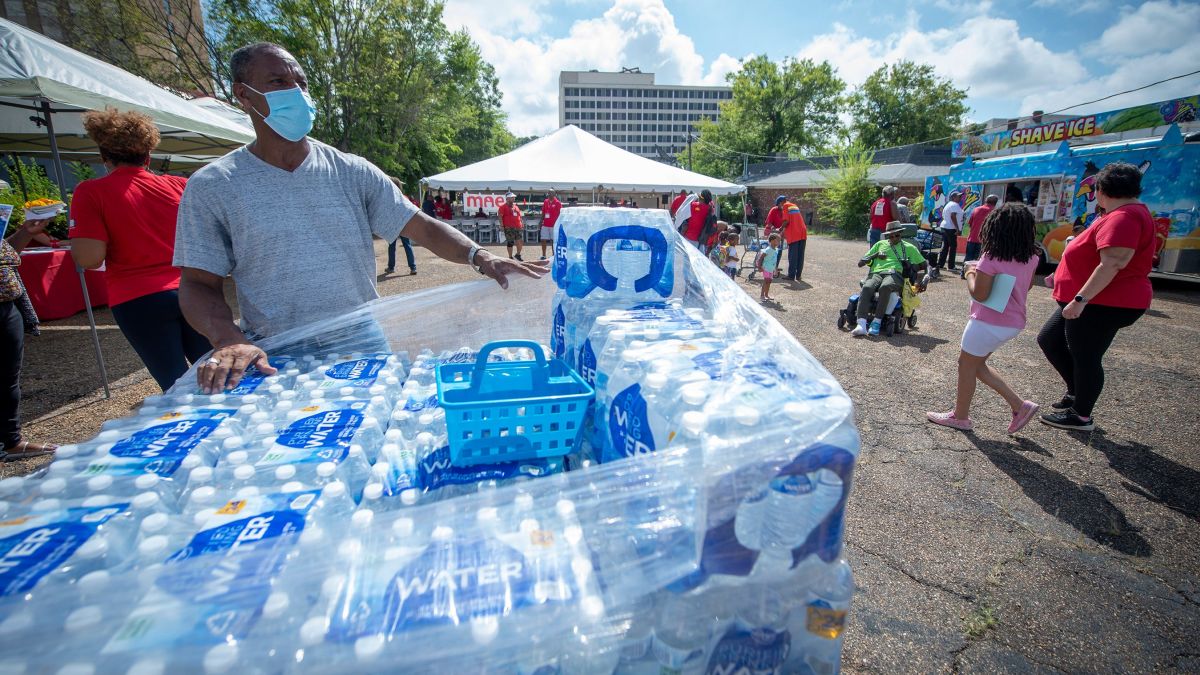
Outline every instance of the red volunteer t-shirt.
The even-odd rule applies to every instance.
[[[983,224],[987,217],[994,208],[985,204],[973,209],[968,221],[969,225],[968,243],[981,243],[980,235]]]
[[[687,196],[686,193],[681,193],[674,198],[670,205],[669,212],[672,217],[674,217],[679,208]]]
[[[448,200],[444,200],[436,206],[436,212],[438,217],[444,220],[453,219],[453,208]]]
[[[1067,245],[1054,276],[1053,298],[1060,302],[1071,302],[1100,263],[1099,250],[1111,247],[1133,248],[1135,252],[1132,259],[1099,294],[1087,300],[1089,304],[1136,309],[1149,309],[1153,293],[1148,276],[1152,269],[1155,246],[1155,226],[1150,212],[1144,204],[1136,203],[1120,207],[1098,219]]]
[[[158,176],[141,167],[118,167],[106,176],[84,181],[77,186],[70,205],[70,218],[73,224],[68,237],[92,239],[106,242],[105,275],[110,305],[116,305],[151,294],[179,288],[180,270],[172,266],[178,208],[187,179],[174,176]]]
[[[794,204],[790,202],[785,202],[782,208],[786,211],[785,216],[787,224],[785,229],[784,236],[789,244],[795,242],[807,239],[807,229],[805,221],[798,207]]]
[[[544,200],[542,211],[544,218],[542,227],[553,227],[562,209],[561,201],[556,198]]]
[[[701,232],[705,221],[709,214],[712,206],[698,199],[691,203],[691,214],[686,233],[685,238],[690,241],[698,241]]]
[[[501,223],[503,229],[522,229],[521,213],[519,207],[515,204],[512,205],[504,204],[499,207]]]
[[[891,204],[888,200],[881,197],[872,204],[870,211],[870,228],[876,230],[885,230],[888,222],[899,219],[893,216]]]
[[[765,234],[768,235],[775,230],[783,228],[783,214],[780,206],[773,206],[768,213],[765,222]]]

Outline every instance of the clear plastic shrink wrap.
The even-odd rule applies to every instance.
[[[841,554],[844,512],[858,449],[850,401],[834,379],[749,297],[675,233],[662,210],[566,208],[556,228],[552,279],[513,279],[507,292],[484,280],[381,299],[348,314],[262,341],[278,374],[251,373],[239,387],[218,396],[199,392],[193,372],[128,418],[108,422],[96,439],[65,448],[41,475],[0,481],[0,673],[113,672],[380,672],[641,673],[836,672],[854,580]],[[474,363],[485,343],[532,339],[576,371],[596,392],[574,445],[546,457],[455,465],[437,382],[440,365]],[[502,348],[483,359],[516,367],[531,360],[527,349]]]

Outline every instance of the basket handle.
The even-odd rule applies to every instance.
[[[670,252],[666,238],[660,231],[647,227],[627,225],[618,227],[607,228],[592,235],[587,242],[588,257],[587,266],[588,275],[595,286],[607,291],[616,291],[618,279],[604,269],[601,261],[604,245],[611,240],[627,240],[640,241],[649,245],[651,257],[650,269],[646,275],[635,281],[635,292],[643,292],[653,288],[664,297],[670,294],[669,288],[666,293],[655,286],[657,280],[662,278]]]
[[[470,387],[473,392],[477,392],[482,385],[484,373],[490,354],[497,349],[510,348],[528,349],[532,351],[537,365],[533,370],[535,382],[543,385],[548,381],[549,373],[549,366],[542,349],[538,343],[532,340],[520,339],[513,339],[488,342],[479,351],[473,371]]]

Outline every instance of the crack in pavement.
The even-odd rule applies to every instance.
[[[879,552],[873,551],[852,542],[847,541],[846,545],[878,559],[886,566],[904,575],[920,585],[938,590],[968,602],[975,603],[977,596],[961,592],[934,581],[928,581],[917,576],[907,570],[891,557]]]

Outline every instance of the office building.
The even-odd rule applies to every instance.
[[[732,91],[730,87],[669,85],[655,84],[654,73],[642,73],[638,68],[626,68],[619,72],[577,71],[561,71],[559,79],[559,126],[573,124],[629,152],[662,161],[673,162],[675,155],[686,148],[688,133],[694,133],[698,122],[703,118],[719,119],[719,102],[731,99]]]

